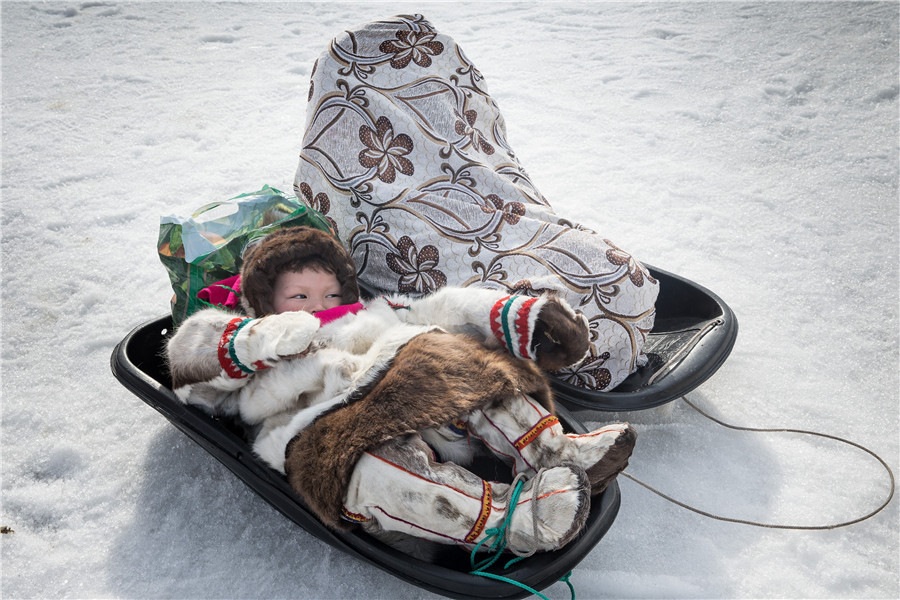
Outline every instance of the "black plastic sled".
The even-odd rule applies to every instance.
[[[166,339],[172,328],[172,318],[167,316],[149,322],[135,329],[117,345],[110,359],[114,376],[127,388],[166,417],[174,425],[216,458],[276,509],[309,533],[336,548],[365,561],[411,584],[451,598],[480,598],[513,599],[528,596],[529,592],[510,583],[470,574],[469,553],[457,547],[435,544],[437,556],[430,561],[421,560],[394,549],[358,530],[347,533],[330,531],[314,515],[288,485],[285,477],[255,458],[238,424],[214,418],[198,408],[181,403],[171,390],[170,378],[162,358]],[[490,571],[539,591],[551,585],[570,572],[598,543],[615,520],[620,504],[620,488],[614,480],[602,494],[594,497],[584,533],[560,550],[537,554],[516,563],[506,570],[498,568],[507,561],[502,557]],[[509,468],[497,462],[486,460],[473,468],[482,478],[510,482]],[[566,429],[574,433],[587,433],[586,428],[563,407],[558,407],[558,417]]]
[[[377,541],[359,530],[347,533],[328,530],[292,490],[284,477],[255,458],[239,424],[212,417],[197,407],[184,405],[174,396],[163,358],[165,340],[173,328],[170,315],[140,325],[116,346],[111,359],[112,373],[124,386],[162,414],[188,436],[215,457],[271,505],[310,534],[405,581],[435,593],[454,598],[485,598],[510,599],[526,597],[530,592],[509,583],[470,574],[469,553],[452,546],[439,546],[436,557],[429,561],[412,557]],[[587,433],[579,417],[604,419],[604,412],[640,410],[658,406],[690,392],[714,374],[728,356],[737,337],[738,322],[729,307],[712,292],[688,280],[656,268],[647,267],[660,284],[655,325],[644,346],[650,361],[611,392],[596,392],[574,386],[552,377],[558,416],[568,432]],[[594,497],[587,524],[582,535],[558,551],[536,554],[511,566],[507,571],[493,571],[539,592],[570,572],[600,541],[616,518],[620,503],[620,489],[614,481],[601,495]],[[486,480],[510,481],[508,467],[485,459],[473,469]]]
[[[696,388],[714,374],[729,356],[737,337],[738,323],[733,311],[716,295],[707,289],[689,280],[657,268],[645,265],[653,277],[659,281],[660,291],[656,304],[655,324],[646,341],[644,348],[649,360],[646,366],[640,368],[611,391],[599,392],[579,387],[556,378],[551,378],[555,399],[569,409],[579,418],[590,420],[602,420],[608,417],[603,412],[640,410],[659,406],[685,395]]]

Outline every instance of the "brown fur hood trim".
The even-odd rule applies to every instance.
[[[272,302],[276,278],[281,272],[302,270],[306,265],[334,273],[341,286],[343,304],[352,304],[358,301],[359,295],[355,264],[350,255],[336,238],[327,232],[304,226],[281,229],[270,234],[248,252],[241,270],[241,300],[243,307],[251,317],[261,317],[275,312]]]
[[[365,451],[391,439],[433,427],[444,425],[477,409],[505,399],[517,393],[528,393],[553,412],[551,392],[545,376],[532,362],[519,360],[500,350],[489,350],[472,337],[431,331],[415,337],[400,350],[383,376],[368,392],[351,404],[321,417],[295,437],[287,446],[285,468],[289,483],[328,527],[347,530],[347,525],[340,518],[342,504],[354,465]]]

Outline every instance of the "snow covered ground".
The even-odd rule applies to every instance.
[[[692,278],[720,294],[738,314],[742,333],[728,363],[690,398],[719,418],[742,425],[812,429],[850,438],[879,452],[897,471],[898,457],[898,3],[317,3],[239,4],[3,1],[2,11],[2,509],[2,582],[3,598],[97,597],[234,598],[417,598],[429,595],[331,549],[288,522],[110,376],[109,357],[114,345],[134,326],[166,312],[171,291],[155,249],[159,216],[270,185],[290,191],[303,125],[308,76],[316,53],[342,28],[403,12],[420,12],[459,42],[484,75],[507,120],[511,145],[557,212],[592,227],[647,262]],[[610,532],[571,577],[579,598],[898,597],[898,501],[861,525],[825,532],[777,531],[714,521],[683,510],[622,479],[623,506]],[[789,435],[740,433],[719,428],[678,401],[660,410],[609,416],[632,420],[642,432],[629,473],[705,510],[747,519],[811,525],[844,521],[876,508],[889,491],[886,475],[872,458],[846,445]],[[569,598],[564,584],[545,590],[552,599]]]

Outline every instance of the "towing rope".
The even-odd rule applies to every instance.
[[[783,428],[754,428],[734,425],[726,423],[710,415],[682,396],[681,400],[701,415],[714,422],[729,429],[741,431],[779,433],[792,433],[820,437],[837,441],[854,447],[874,457],[886,469],[890,482],[890,490],[887,498],[879,507],[863,516],[851,520],[830,525],[805,526],[801,525],[787,525],[758,522],[716,515],[696,508],[673,498],[625,472],[620,474],[624,476],[664,499],[690,511],[712,519],[733,523],[765,528],[788,530],[831,530],[855,524],[870,518],[882,511],[891,501],[894,495],[895,487],[895,479],[892,471],[888,465],[881,457],[871,450],[855,442],[833,435],[806,430]]]
[[[504,520],[500,526],[486,530],[486,537],[474,547],[470,555],[470,564],[472,568],[470,574],[507,583],[518,587],[544,600],[549,600],[545,595],[527,585],[508,577],[488,572],[487,569],[493,565],[507,549],[518,556],[507,562],[503,568],[507,569],[513,564],[531,556],[535,553],[534,549],[529,552],[519,552],[512,548],[507,548],[507,532],[523,486],[523,474],[518,474],[511,484],[512,492],[507,507],[507,513]],[[539,481],[545,471],[541,469],[537,474],[532,486],[533,493],[532,502],[532,517],[535,537],[538,533],[538,525],[537,506]],[[476,555],[483,545],[491,543],[488,553],[488,558],[476,564]],[[575,600],[575,591],[570,579],[572,570],[558,580],[567,584],[571,594],[571,600]]]
[[[840,442],[854,447],[868,454],[877,460],[887,472],[890,483],[890,489],[886,500],[874,510],[860,517],[851,520],[829,525],[817,525],[811,526],[765,523],[717,515],[686,504],[660,491],[626,472],[620,474],[666,500],[690,511],[715,520],[764,528],[786,530],[831,530],[855,524],[871,518],[886,508],[893,498],[895,490],[895,478],[889,465],[875,452],[855,442],[833,435],[808,430],[785,428],[757,428],[733,425],[711,416],[682,395],[681,400],[701,415],[713,422],[729,429],[740,431],[771,433],[790,433],[820,437]],[[512,485],[514,489],[509,502],[506,517],[500,527],[487,530],[487,536],[472,551],[470,558],[472,569],[469,574],[509,583],[537,596],[543,600],[549,600],[542,593],[522,583],[501,575],[485,571],[494,564],[507,547],[506,534],[522,488],[521,476],[517,476]],[[488,558],[477,564],[475,560],[476,552],[487,543],[491,543]],[[568,585],[571,595],[571,600],[575,600],[575,591],[570,581],[571,571],[558,580]],[[531,554],[529,553],[510,560],[503,568],[508,567]],[[535,492],[538,486],[534,484]]]

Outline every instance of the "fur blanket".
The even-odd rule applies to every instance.
[[[338,529],[348,527],[340,518],[343,500],[353,467],[364,452],[382,442],[429,428],[447,424],[482,406],[486,406],[519,393],[526,393],[537,399],[552,412],[553,408],[550,389],[543,374],[533,362],[515,359],[503,350],[489,350],[469,336],[430,331],[413,338],[395,356],[387,370],[367,388],[356,392],[344,406],[320,417],[291,441],[286,450],[285,472],[291,485],[326,525]]]
[[[395,17],[359,27],[337,36],[315,63],[308,96],[306,128],[293,188],[299,197],[332,221],[357,264],[360,281],[382,290],[417,295],[448,285],[485,287],[532,295],[548,290],[557,292],[590,320],[591,352],[583,362],[558,373],[564,380],[594,390],[612,389],[645,360],[641,350],[654,321],[658,284],[638,261],[604,237],[556,214],[529,178],[506,139],[506,124],[479,71],[452,38],[439,32],[421,15]],[[597,177],[584,174],[585,200],[592,200]]]

